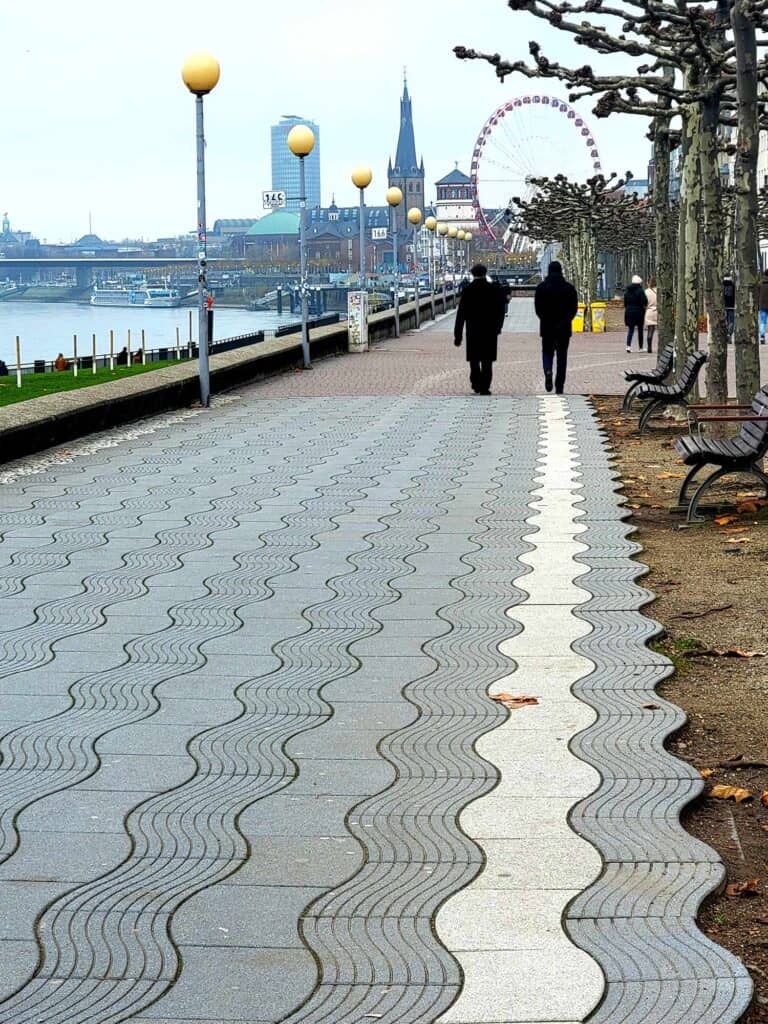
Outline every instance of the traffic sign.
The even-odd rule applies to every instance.
[[[263,209],[270,209],[284,208],[286,205],[286,192],[281,190],[262,191]]]

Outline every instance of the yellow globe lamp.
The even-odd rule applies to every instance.
[[[422,211],[418,208],[413,207],[408,210],[407,218],[409,223],[414,226],[416,226],[420,224],[422,220]]]
[[[449,231],[449,226],[444,223],[439,223],[437,227],[437,231],[440,236],[444,236],[448,235]]]
[[[397,207],[403,202],[403,192],[398,186],[391,186],[386,193],[386,202],[392,207]]]
[[[425,220],[425,226],[430,232],[434,232],[437,227],[437,221],[435,217],[430,215]]]
[[[315,143],[315,134],[309,126],[303,124],[299,124],[291,128],[286,140],[288,147],[293,154],[298,157],[303,158],[309,155],[313,150]]]
[[[461,229],[459,229],[457,233],[457,239],[462,242],[465,238],[465,232]]]
[[[369,186],[373,177],[373,173],[370,168],[363,166],[358,166],[352,171],[351,180],[356,187],[362,190]]]
[[[470,232],[465,232],[465,233],[464,237],[467,242],[471,242],[473,237],[472,233]]]
[[[457,238],[458,234],[458,230],[456,226],[452,225],[448,229],[448,237],[452,239]]]
[[[183,64],[181,73],[183,81],[189,91],[198,96],[206,95],[214,89],[220,79],[220,66],[218,62],[211,54],[204,52],[195,52],[189,56]]]

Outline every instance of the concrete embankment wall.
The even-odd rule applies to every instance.
[[[86,435],[169,410],[191,405],[200,399],[196,361],[77,390],[61,392],[0,408],[0,464]],[[265,342],[210,357],[211,390],[214,394],[303,364],[300,335]],[[312,360],[347,351],[348,337],[346,323],[312,330],[310,342]],[[371,342],[394,337],[394,312],[388,309],[369,318],[369,335]],[[401,306],[401,331],[415,327],[415,302]],[[445,302],[439,294],[436,298],[436,315],[453,308],[454,296],[450,294]],[[431,319],[431,300],[423,297],[420,304],[422,322]]]

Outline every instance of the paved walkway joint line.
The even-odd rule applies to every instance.
[[[573,682],[591,672],[592,662],[572,652],[571,643],[590,628],[574,616],[572,608],[587,596],[573,582],[585,569],[573,557],[586,549],[578,536],[584,528],[575,522],[580,496],[575,446],[567,425],[565,400],[554,397],[539,400],[540,455],[525,539],[534,547],[519,559],[532,569],[516,581],[528,596],[508,611],[524,630],[501,644],[501,651],[515,663],[514,671],[495,682],[490,692],[537,697],[539,704],[511,712],[502,726],[480,739],[477,751],[501,772],[499,787],[464,811],[460,820],[465,831],[479,843],[487,858],[483,873],[442,908],[436,920],[437,933],[462,964],[465,985],[457,1002],[441,1019],[441,1024],[584,1020],[603,995],[603,977],[596,963],[568,939],[561,926],[565,905],[598,876],[602,862],[592,846],[568,827],[568,815],[573,806],[599,786],[598,772],[577,759],[568,749],[569,740],[594,720],[594,712],[570,693]]]

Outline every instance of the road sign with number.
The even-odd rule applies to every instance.
[[[263,209],[271,209],[284,208],[286,205],[286,192],[281,190],[262,191]]]

